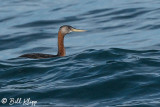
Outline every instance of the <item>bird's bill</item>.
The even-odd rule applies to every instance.
[[[72,28],[72,31],[75,32],[85,32],[87,30],[84,30]]]

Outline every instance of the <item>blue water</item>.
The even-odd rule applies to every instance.
[[[24,0],[0,0],[0,54],[0,107],[6,106],[11,107],[23,107],[23,100],[29,98],[33,101],[37,101],[36,106],[39,107],[117,107],[160,107],[160,6],[160,0],[78,0]],[[61,57],[45,59],[31,59],[19,58],[18,56],[28,53],[38,53],[57,54],[57,33],[61,25],[70,25],[76,28],[88,30],[87,32],[79,33],[72,33],[65,36],[66,57]],[[10,98],[22,98],[22,103],[9,105]],[[6,103],[2,105],[2,99],[4,98],[8,99]],[[32,106],[30,103],[28,106]]]

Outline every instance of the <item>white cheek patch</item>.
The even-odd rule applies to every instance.
[[[66,32],[66,29],[64,28],[61,29],[62,32]]]
[[[61,32],[65,34],[70,33],[73,31],[68,29],[69,28],[64,27],[62,29],[61,27]]]

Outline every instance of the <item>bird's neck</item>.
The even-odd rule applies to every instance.
[[[59,30],[58,35],[58,51],[57,55],[60,56],[65,56],[65,52],[64,43],[64,34],[62,34]]]

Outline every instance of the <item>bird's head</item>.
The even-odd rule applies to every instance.
[[[60,27],[59,31],[63,34],[65,35],[72,32],[85,32],[87,30],[76,29],[71,26],[67,25],[64,25]]]

